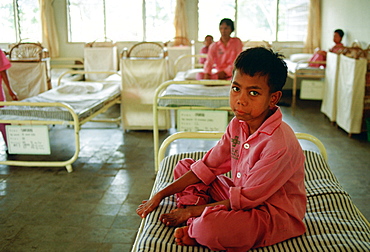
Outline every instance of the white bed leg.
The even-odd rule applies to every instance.
[[[74,170],[73,169],[71,164],[67,165],[66,164],[66,168],[68,172],[69,173],[70,173]]]

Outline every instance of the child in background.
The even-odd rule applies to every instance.
[[[334,31],[333,38],[333,42],[336,44],[330,49],[329,50],[330,52],[337,53],[342,49],[344,48],[344,46],[341,42],[343,38],[344,34],[343,30],[339,29],[338,29]],[[315,52],[315,53],[309,61],[311,62],[315,62],[326,61],[326,58],[327,52],[322,50],[319,50]],[[318,67],[322,66],[325,67],[325,64],[322,64],[310,63],[309,66],[314,67]]]
[[[177,208],[161,216],[159,220],[168,226],[179,226],[174,233],[176,244],[181,245],[203,245],[213,250],[240,251],[247,251],[252,248],[268,246],[305,233],[303,220],[306,210],[306,196],[304,182],[304,154],[293,131],[282,119],[281,109],[276,105],[281,97],[287,74],[287,68],[281,56],[266,48],[256,47],[242,52],[235,61],[230,92],[230,106],[235,115],[229,124],[222,138],[201,160],[183,159],[176,166],[174,172],[174,181],[138,207],[137,214],[144,218],[158,206],[163,198],[176,194]],[[232,175],[231,179],[223,175],[230,171]]]
[[[11,66],[11,64],[2,50],[0,49],[0,97],[0,101],[6,101],[6,97],[2,85],[3,80],[9,92],[9,94],[12,98],[14,100],[18,100],[17,94],[14,92],[10,85],[6,70],[7,71]],[[3,136],[4,140],[7,146],[7,142],[5,128],[5,124],[0,124],[0,130]]]
[[[213,36],[210,35],[206,35],[203,43],[205,45],[201,48],[200,53],[201,54],[207,54],[209,49],[209,47],[213,42]],[[206,60],[206,58],[200,58],[199,61],[200,64],[204,64]]]

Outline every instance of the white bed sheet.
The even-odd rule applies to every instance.
[[[326,62],[327,62],[326,66],[325,79],[324,83],[325,83],[322,102],[321,108],[321,112],[327,116],[332,123],[336,121],[337,112],[336,108],[337,104],[337,84],[339,64],[339,55],[335,53],[329,52],[327,54]]]
[[[366,78],[367,64],[367,60],[363,58],[359,59],[351,58],[341,54],[340,56],[339,67],[337,93],[337,100],[338,100],[336,108],[337,112],[336,117],[336,121],[339,127],[340,127],[350,134],[354,133],[355,134],[361,133],[362,125],[364,102]]]
[[[51,82],[52,88],[56,88],[58,85],[58,78],[64,73],[68,71],[72,71],[74,69],[70,68],[52,68],[51,71]],[[73,81],[79,81],[83,80],[83,74],[66,74],[68,75],[64,75],[61,81],[61,83]]]
[[[321,75],[325,73],[325,68],[311,67],[307,64],[309,63],[301,62],[294,62],[290,60],[284,60],[287,65],[289,73],[295,74],[297,71],[298,70],[305,70],[304,72],[302,71],[298,73],[301,75],[313,75],[318,74],[316,75]]]
[[[190,84],[186,85],[176,84],[172,84],[167,87],[165,91],[161,95],[158,104],[159,106],[166,107],[194,106],[201,106],[213,108],[228,107],[229,103],[228,99],[216,99],[219,98],[229,97],[230,86],[216,86],[194,85]],[[183,99],[184,97],[188,97],[188,99]],[[167,99],[168,96],[171,96],[171,98]]]
[[[80,119],[85,118],[104,106],[106,102],[114,99],[120,96],[120,82],[111,82],[100,82],[103,86],[101,92],[81,94],[80,95],[72,94],[66,94],[58,91],[65,86],[61,86],[50,90],[39,95],[22,100],[22,102],[40,102],[53,103],[58,102],[67,104],[73,109]],[[68,111],[68,110],[62,107],[43,107],[21,106],[8,106],[0,109],[0,118],[10,120],[40,120],[40,118],[44,120],[56,120],[73,121],[72,115]],[[90,82],[76,82],[80,84],[87,84]]]

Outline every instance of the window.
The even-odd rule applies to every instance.
[[[203,41],[205,35],[209,33],[214,36],[216,41],[219,37],[218,24],[221,19],[226,17],[235,21],[235,35],[244,40],[289,41],[303,41],[305,38],[307,24],[309,0],[233,0],[213,1],[211,6],[208,0],[198,0],[199,29],[198,34],[198,40]]]
[[[211,4],[209,0],[198,0],[198,18],[199,22],[198,29],[198,40],[203,41],[206,35],[212,35],[215,41],[218,41],[220,37],[219,26],[220,21],[224,18],[229,18],[235,21],[235,0],[212,0]]]
[[[279,21],[277,37],[277,41],[301,41],[305,40],[305,37],[307,33],[309,0],[297,0],[293,1],[285,0],[279,0]]]
[[[110,39],[114,41],[164,41],[172,39],[175,35],[174,25],[173,25],[176,0],[166,0],[168,1],[154,0],[137,1],[129,0],[91,0],[87,1],[81,0],[67,0],[68,17],[69,25],[69,42],[89,42],[104,39]]]
[[[0,43],[11,43],[23,41],[34,42],[41,42],[42,38],[41,30],[40,12],[38,0],[1,0],[0,5],[0,28],[1,34],[0,39]]]

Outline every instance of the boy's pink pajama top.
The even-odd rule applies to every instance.
[[[303,221],[306,209],[306,196],[304,182],[304,155],[299,143],[293,131],[282,119],[280,108],[274,108],[275,112],[264,122],[256,132],[250,135],[248,125],[243,121],[233,118],[221,140],[200,160],[192,164],[191,168],[201,181],[207,185],[214,181],[217,175],[223,174],[231,170],[234,186],[229,188],[231,208],[235,211],[246,211],[263,206],[269,213],[271,225],[265,235],[263,244],[267,246],[294,237],[301,235],[306,231]],[[234,227],[221,227],[228,232],[232,232]],[[252,220],[244,225],[253,224]]]

